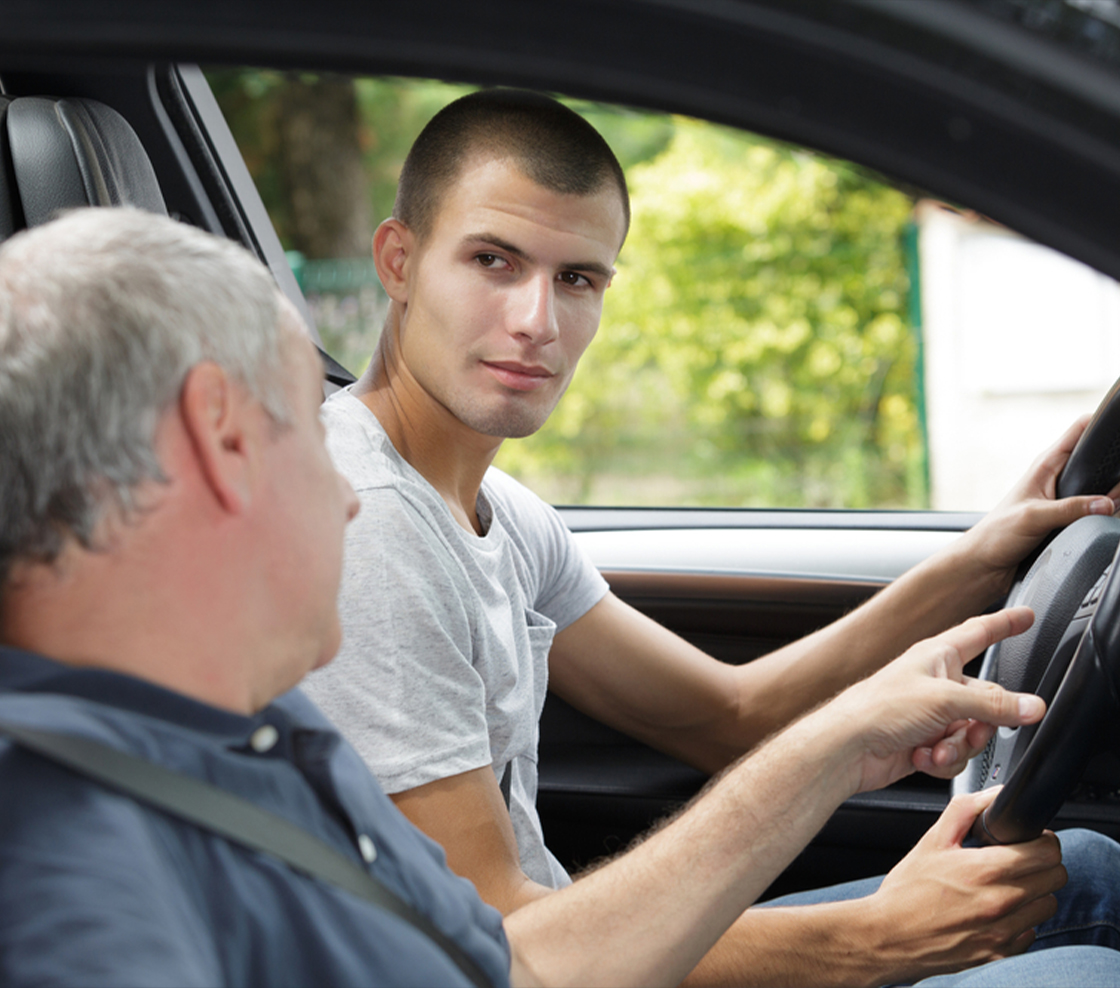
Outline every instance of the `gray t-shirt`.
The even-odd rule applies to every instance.
[[[486,533],[480,537],[462,528],[432,486],[398,454],[371,410],[347,391],[340,391],[322,406],[330,452],[361,500],[361,511],[348,528],[340,603],[344,644],[334,662],[305,679],[304,689],[355,746],[387,792],[395,793],[490,764],[500,782],[508,771],[509,808],[524,872],[536,882],[557,888],[570,882],[565,870],[545,847],[536,808],[539,721],[547,687],[547,657],[554,634],[583,615],[607,593],[607,585],[554,510],[499,469],[488,470],[476,506]]]

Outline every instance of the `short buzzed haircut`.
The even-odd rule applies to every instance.
[[[630,219],[629,197],[623,170],[603,137],[581,116],[554,99],[535,92],[509,89],[492,89],[475,92],[448,104],[431,119],[413,144],[402,169],[393,214],[422,241],[432,232],[443,198],[470,160],[511,158],[523,174],[542,187],[561,194],[592,195],[613,181],[621,197],[626,230]]]
[[[177,400],[188,370],[202,361],[216,361],[261,402],[273,420],[282,425],[290,418],[281,352],[280,296],[268,271],[240,245],[166,218],[127,207],[78,210],[9,240],[0,249],[0,590],[16,561],[53,562],[69,538],[91,549],[99,519],[114,507],[126,520],[135,507],[134,491],[143,481],[164,479],[154,446],[162,413]]]

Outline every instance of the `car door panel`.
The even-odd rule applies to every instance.
[[[842,616],[922,559],[951,541],[979,516],[910,513],[900,518],[877,513],[753,512],[658,512],[659,527],[633,527],[652,516],[624,510],[614,514],[617,529],[608,529],[610,510],[562,509],[576,536],[619,597],[722,661],[736,664],[753,660]],[[624,848],[653,823],[686,803],[707,780],[701,773],[587,717],[550,694],[541,724],[539,809],[549,845],[573,871]],[[888,871],[933,823],[949,801],[948,783],[918,773],[881,792],[860,794],[847,801],[770,891],[772,895]],[[1066,805],[1058,826],[1088,826],[1110,833],[1120,832],[1120,810],[1107,794],[1118,787],[1120,765],[1098,762],[1096,790]],[[722,520],[723,527],[688,527],[695,517],[712,523]],[[733,514],[742,527],[728,525]]]

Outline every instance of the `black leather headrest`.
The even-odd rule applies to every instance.
[[[12,98],[0,94],[0,240],[5,239],[23,226],[22,210],[19,204],[15,181],[8,149],[7,126],[7,110]]]
[[[47,221],[57,210],[85,206],[108,206],[131,205],[166,215],[166,209],[151,162],[131,126],[117,111],[97,101],[77,98],[21,97],[10,100],[3,115],[13,176],[24,223],[30,227]],[[0,234],[4,219],[0,214]]]

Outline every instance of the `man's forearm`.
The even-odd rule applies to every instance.
[[[813,717],[798,723],[736,766],[683,815],[633,851],[563,890],[510,915],[506,927],[519,958],[546,984],[652,984],[682,980],[721,935],[816,833],[839,803],[856,789],[851,774],[853,755],[827,717]]]
[[[962,676],[963,665],[991,644],[1029,628],[1032,613],[1024,607],[975,618],[907,651],[895,662],[791,726],[731,768],[681,816],[630,853],[567,888],[513,913],[506,923],[519,962],[545,984],[606,984],[635,985],[681,981],[819,829],[839,803],[855,792],[884,787],[911,772],[920,760],[945,776],[960,769],[953,726],[964,720],[987,729],[1038,722],[1045,705],[1035,696],[982,687]]]
[[[1000,591],[993,575],[967,563],[968,543],[959,540],[900,577],[859,608],[834,623],[738,669],[740,702],[737,733],[741,750],[753,746],[799,716],[885,665],[918,641],[937,634],[991,605]]]
[[[748,909],[706,955],[683,983],[689,988],[705,986],[763,986],[767,988],[795,987],[812,984],[818,988],[849,988],[853,986],[891,983],[895,973],[888,959],[876,949],[875,928],[864,921],[867,917],[866,899],[804,906]]]

